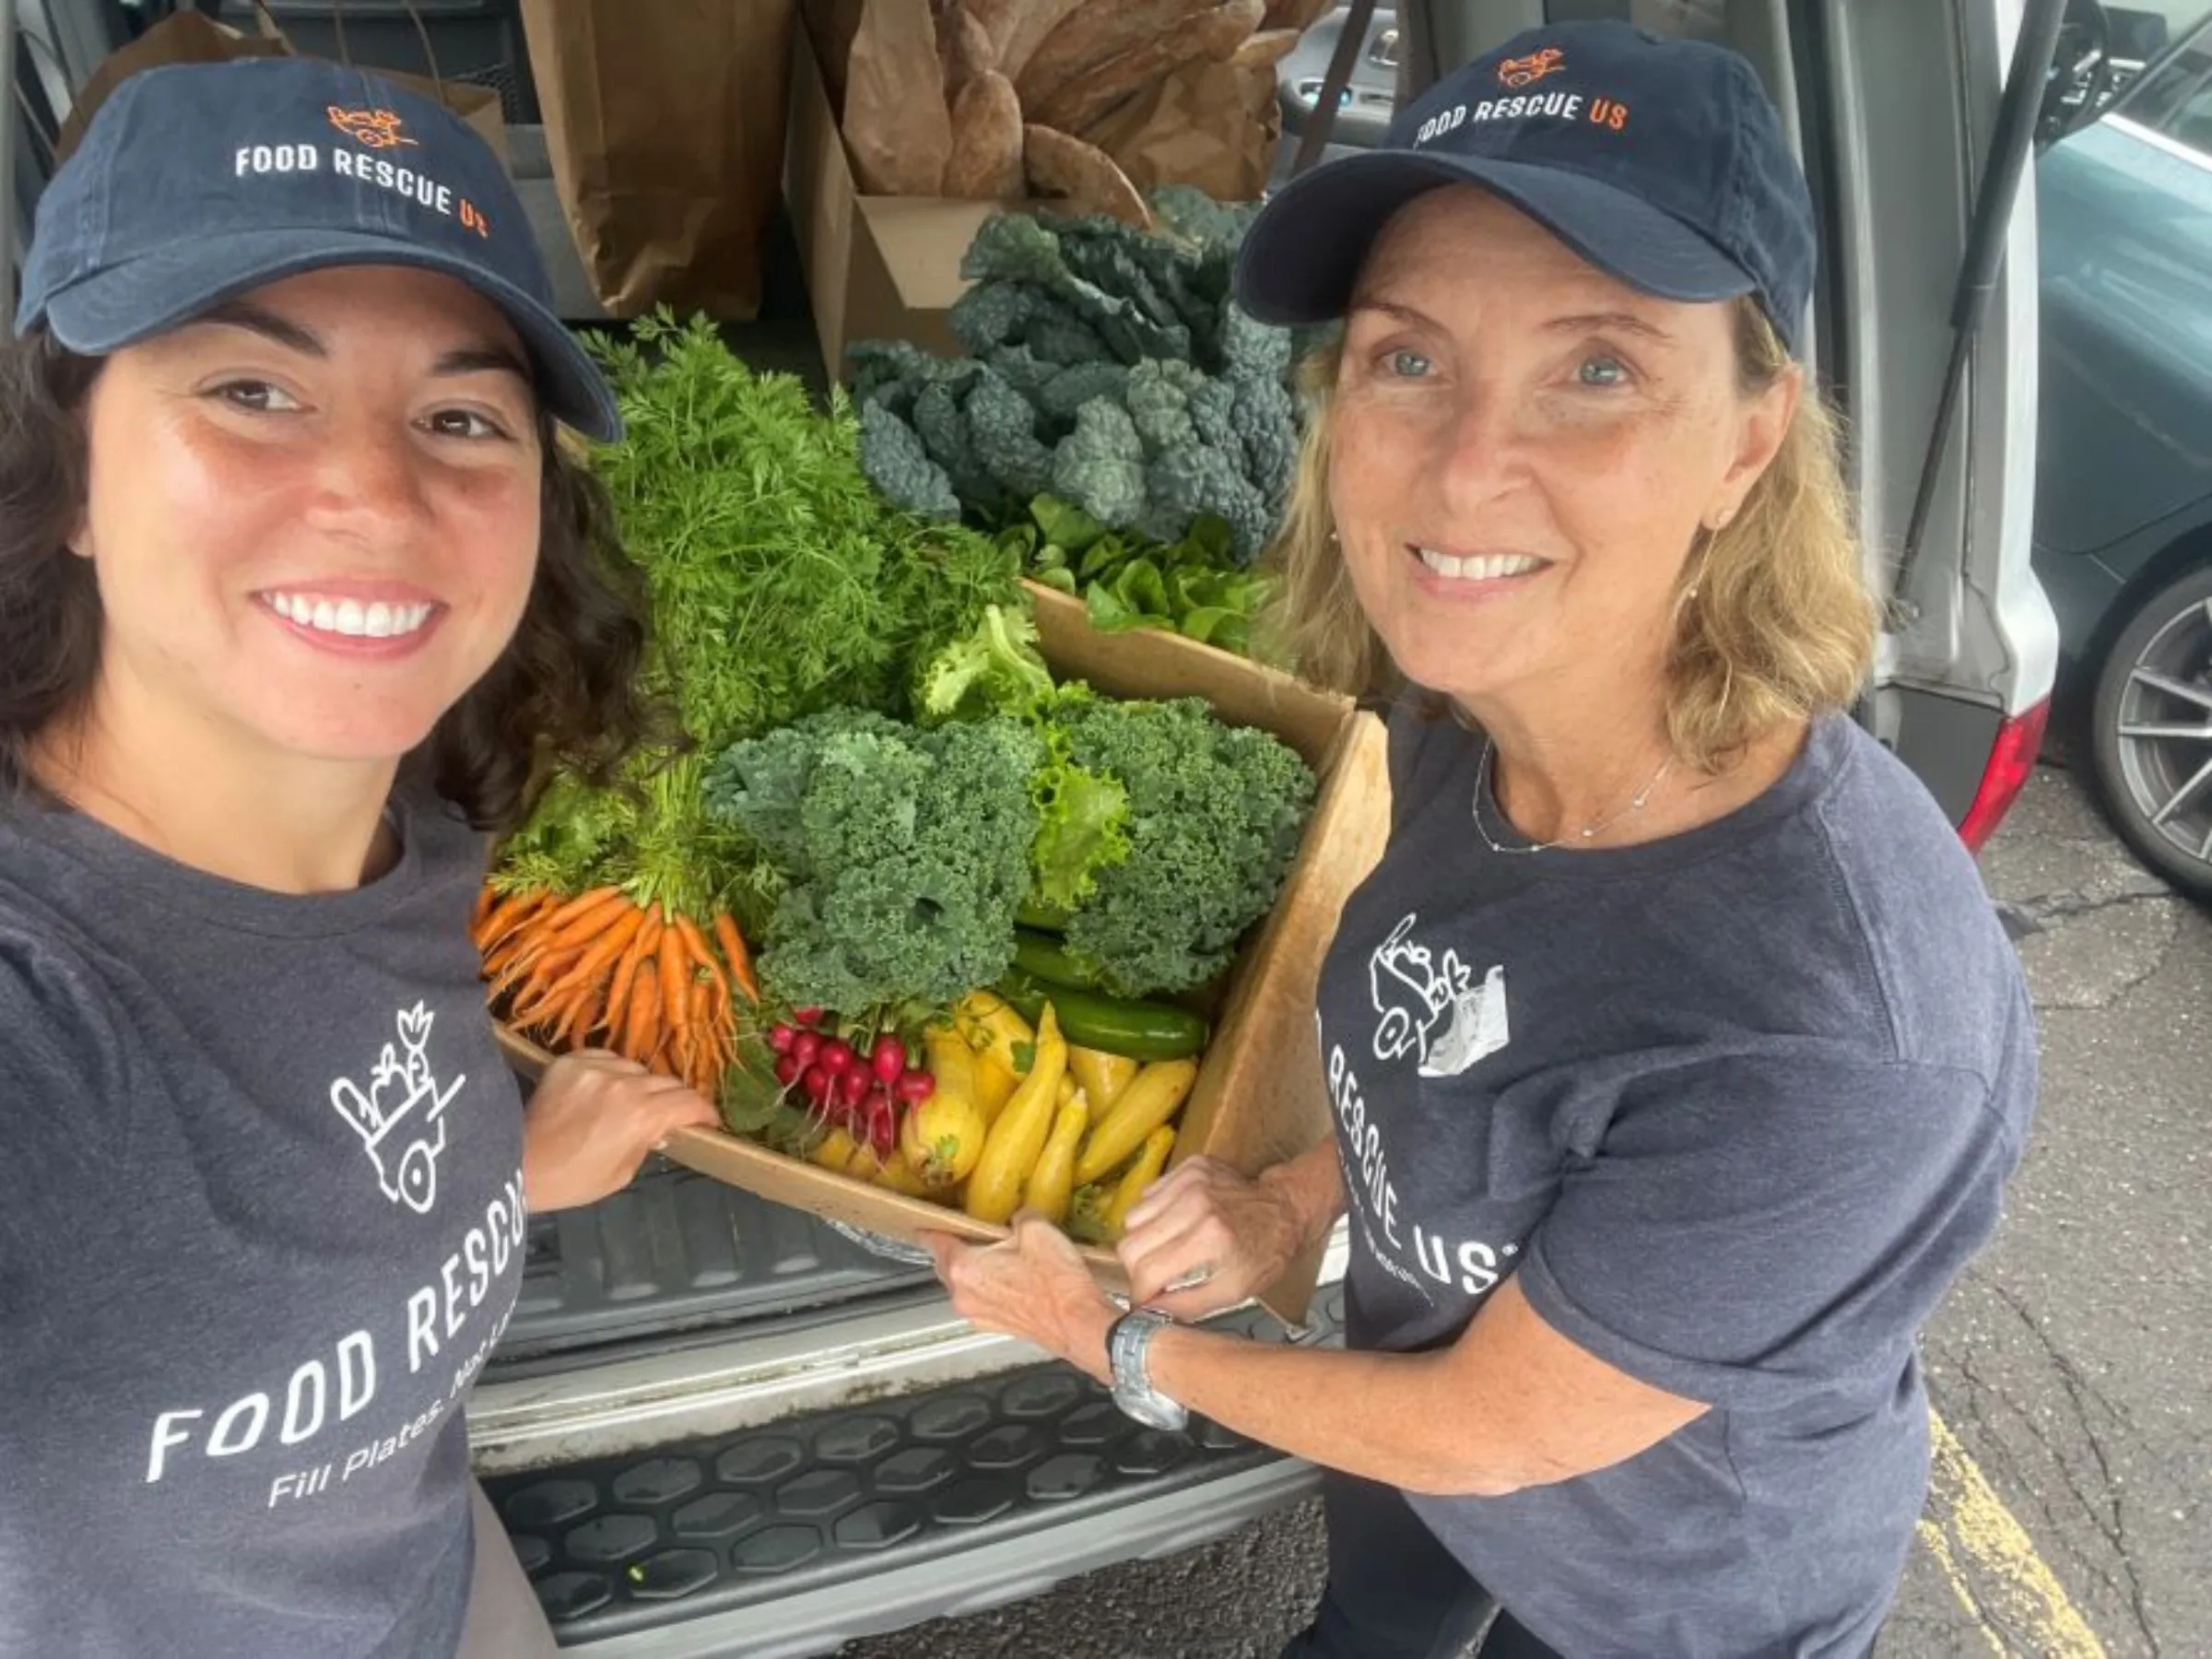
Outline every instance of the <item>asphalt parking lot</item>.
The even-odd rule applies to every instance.
[[[1984,856],[1984,877],[2019,946],[2042,1023],[2043,1086],[2031,1147],[2011,1188],[2006,1223],[1926,1333],[1926,1354],[1938,1423],[1936,1476],[1919,1547],[1880,1649],[1880,1658],[2176,1659],[2212,1653],[2212,916],[2173,896],[2120,849],[2066,771],[2046,765]],[[1319,1516],[1311,1506],[1287,1511],[1208,1547],[1075,1580],[1031,1602],[846,1648],[844,1659],[999,1659],[1017,1653],[1071,1659],[1270,1659],[1308,1614],[1324,1569]]]

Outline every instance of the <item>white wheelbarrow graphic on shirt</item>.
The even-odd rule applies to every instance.
[[[420,1214],[429,1214],[435,1204],[437,1162],[446,1145],[447,1130],[441,1115],[466,1080],[463,1074],[441,1089],[427,1057],[427,1045],[434,1017],[422,1003],[395,1016],[400,1044],[385,1043],[364,1090],[350,1078],[337,1078],[331,1087],[332,1106],[361,1139],[385,1196]]]
[[[1430,948],[1411,939],[1418,914],[1406,916],[1371,957],[1371,998],[1380,1018],[1373,1046],[1378,1059],[1392,1060],[1414,1052],[1421,1077],[1440,1078],[1458,1076],[1510,1042],[1503,966],[1492,966],[1478,985],[1455,950],[1445,949],[1440,961]]]

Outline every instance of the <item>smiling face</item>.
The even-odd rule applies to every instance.
[[[535,575],[543,460],[523,351],[500,310],[452,277],[397,267],[343,267],[278,281],[169,334],[114,354],[94,384],[87,412],[90,463],[87,511],[73,549],[95,562],[104,620],[95,719],[159,719],[182,745],[209,741],[298,759],[391,763],[413,748],[502,653],[521,619]]]
[[[1519,210],[1472,186],[1451,186],[1421,195],[1392,222],[1370,255],[1348,314],[1330,427],[1330,502],[1350,578],[1368,619],[1407,677],[1472,706],[1538,687],[1556,691],[1646,680],[1656,696],[1686,562],[1700,528],[1732,517],[1783,440],[1797,394],[1794,375],[1749,397],[1740,391],[1730,305],[1656,300],[1594,269]]]

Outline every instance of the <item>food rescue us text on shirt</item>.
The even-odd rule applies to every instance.
[[[339,1337],[327,1352],[302,1360],[281,1387],[251,1391],[220,1407],[188,1407],[160,1412],[153,1426],[145,1483],[157,1485],[174,1471],[180,1461],[218,1460],[304,1447],[368,1409],[391,1372],[381,1359],[374,1330],[364,1325]],[[407,1377],[417,1377],[442,1356],[453,1361],[455,1344],[524,1243],[527,1220],[519,1171],[490,1202],[481,1221],[469,1227],[434,1280],[417,1288],[404,1305]],[[405,1426],[324,1463],[289,1469],[273,1477],[268,1502],[312,1496],[384,1462],[431,1427],[467,1389],[502,1333],[513,1308],[511,1300],[468,1354],[456,1360],[449,1387],[427,1399],[422,1410]]]

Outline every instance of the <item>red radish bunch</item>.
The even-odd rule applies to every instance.
[[[909,1067],[907,1047],[891,1032],[881,1033],[864,1050],[839,1034],[820,1008],[795,1009],[792,1022],[773,1025],[767,1033],[770,1049],[776,1054],[775,1077],[786,1089],[795,1089],[829,1124],[842,1128],[887,1159],[893,1155],[905,1111],[935,1092],[935,1078],[925,1070]]]

